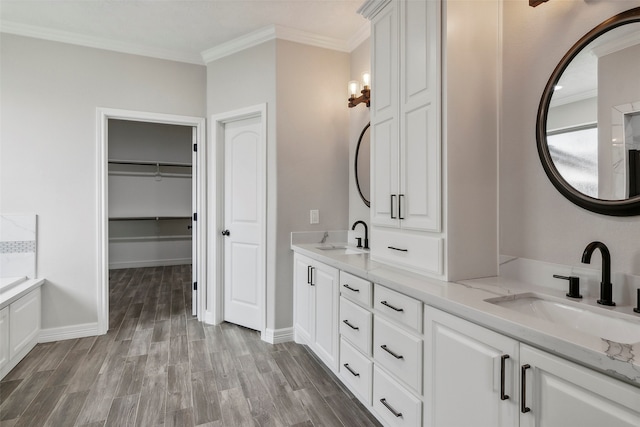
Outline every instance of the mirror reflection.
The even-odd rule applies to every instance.
[[[367,123],[360,134],[356,149],[355,162],[355,171],[356,185],[363,201],[367,207],[370,207],[370,130],[369,132],[370,123]]]
[[[548,149],[554,165],[563,179],[579,192],[592,198],[604,200],[624,200],[640,194],[640,23],[631,23],[614,29],[603,34],[580,51],[571,61],[560,77],[551,97],[546,125]]]

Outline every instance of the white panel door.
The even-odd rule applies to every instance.
[[[264,235],[264,173],[265,167],[262,153],[264,152],[260,117],[255,117],[227,123],[224,131],[225,166],[224,251],[225,262],[224,279],[224,320],[260,331],[263,329],[263,299],[265,284]]]
[[[315,262],[312,272],[312,282],[314,286],[315,294],[315,347],[318,354],[325,362],[328,366],[335,370],[337,368],[338,354],[338,323],[339,293],[338,289],[339,279],[339,270],[321,263]]]
[[[198,132],[197,127],[192,127],[192,142],[193,146],[192,153],[192,200],[191,198],[193,216],[192,217],[192,226],[191,230],[192,238],[192,307],[192,316],[198,316],[198,293],[196,284],[198,280],[198,238],[197,240],[198,232],[198,223],[195,216],[198,211],[198,162],[197,149],[196,149],[198,142]]]
[[[315,294],[312,283],[312,260],[296,253],[294,257],[294,317],[295,337],[297,342],[312,346],[315,333]]]
[[[520,359],[525,395],[521,403],[520,426],[526,427],[578,426],[583,427],[640,427],[640,389],[547,353],[521,344],[520,349]]]
[[[4,307],[0,312],[0,371],[8,363],[9,359],[9,333],[10,335],[9,326],[9,307]]]

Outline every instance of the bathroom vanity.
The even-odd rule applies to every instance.
[[[440,426],[463,425],[490,426],[578,425],[583,426],[640,426],[640,341],[630,342],[640,330],[640,318],[626,313],[610,315],[631,322],[629,335],[603,337],[535,317],[504,302],[530,298],[551,301],[562,298],[562,293],[496,277],[455,283],[422,277],[370,260],[369,253],[340,244],[294,243],[294,332],[296,341],[307,345],[325,364],[385,426]],[[601,310],[587,298],[581,304],[588,310]],[[575,303],[565,297],[562,303],[569,305]]]

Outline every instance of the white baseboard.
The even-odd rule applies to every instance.
[[[87,337],[92,336],[100,335],[98,332],[98,322],[61,327],[42,329],[40,332],[38,342],[42,343]]]
[[[208,311],[206,309],[203,318],[203,322],[206,324],[212,325],[216,325],[220,324],[224,320],[220,319],[216,319],[215,315],[212,311]]]
[[[277,330],[267,328],[261,339],[271,344],[276,344],[286,342],[293,341],[294,333],[293,326],[288,328],[276,329]]]
[[[119,262],[109,263],[109,270],[115,269],[138,268],[150,267],[163,266],[182,265],[187,264],[192,264],[192,258],[180,258],[176,259],[147,260],[133,261],[125,261]]]

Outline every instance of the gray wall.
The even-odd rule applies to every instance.
[[[292,276],[292,253],[290,249],[290,232],[295,231],[345,229],[348,217],[348,113],[345,98],[349,64],[348,54],[281,40],[273,40],[209,63],[207,69],[207,104],[209,116],[266,102],[268,119],[267,152],[267,198],[267,329],[291,328],[293,299]],[[309,209],[319,209],[321,224],[309,225]]]
[[[34,213],[38,215],[38,275],[48,280],[43,289],[43,328],[59,328],[95,324],[97,317],[98,270],[97,259],[98,218],[96,204],[98,199],[96,107],[104,107],[204,117],[205,109],[205,67],[3,34],[0,41],[2,68],[0,84],[1,127],[0,210],[4,213]]]
[[[563,55],[575,42],[593,27],[619,12],[638,6],[638,1],[550,1],[535,8],[529,7],[526,1],[505,1],[504,5],[503,22],[502,112],[499,168],[500,204],[500,253],[543,261],[578,266],[584,248],[591,240],[601,240],[609,246],[613,261],[612,270],[640,275],[640,217],[619,218],[600,215],[586,211],[574,205],[557,192],[545,175],[536,152],[535,125],[538,104],[548,78]],[[599,258],[593,262],[599,264]]]

